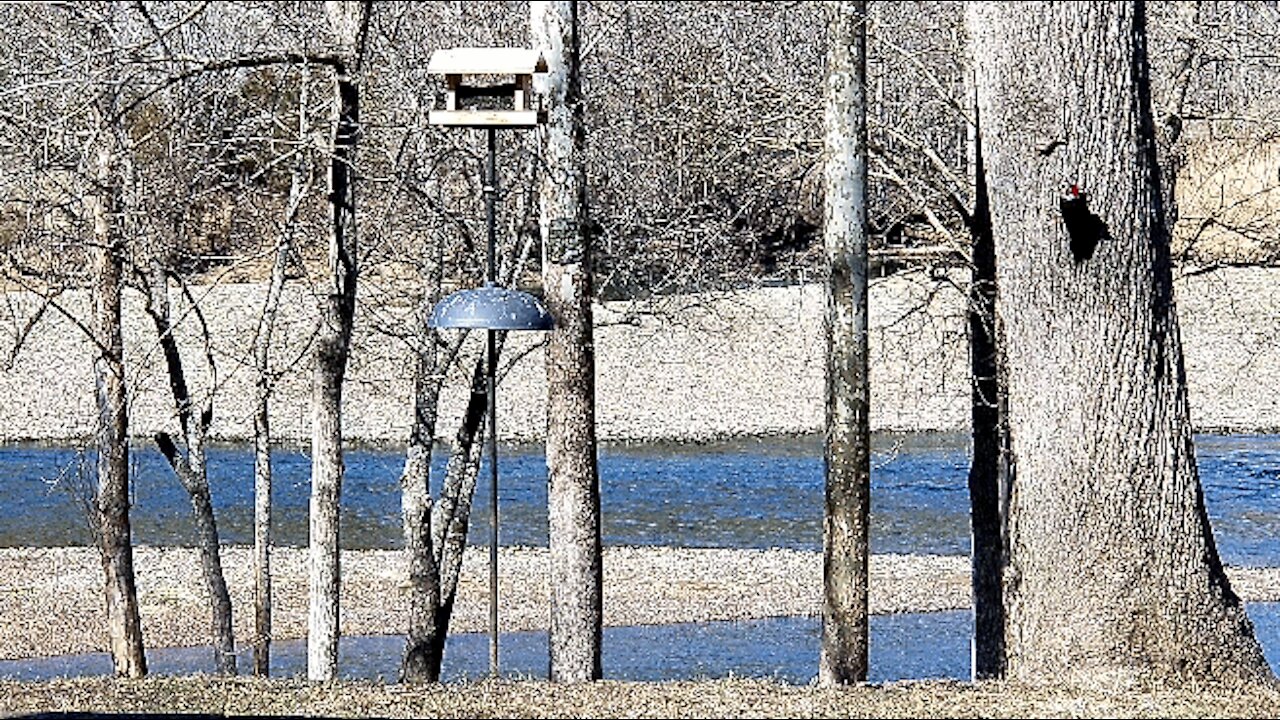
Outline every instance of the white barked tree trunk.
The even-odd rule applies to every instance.
[[[867,247],[866,2],[828,2],[829,43],[825,92],[824,252],[828,272],[824,323],[827,345],[825,399],[824,588],[819,683],[828,686],[865,680],[868,672],[868,589],[870,460],[868,344]]]
[[[557,325],[551,332],[546,357],[548,394],[547,421],[548,506],[552,604],[550,636],[550,678],[557,682],[582,682],[601,678],[602,586],[600,499],[595,430],[595,373],[592,302],[591,240],[587,226],[583,161],[584,125],[580,77],[577,3],[572,1],[530,2],[532,43],[543,52],[549,68],[539,89],[548,113],[542,145],[544,165],[541,198],[544,286],[548,308]]]
[[[100,145],[94,157],[96,190],[92,203],[95,265],[93,329],[97,355],[94,360],[95,398],[99,415],[97,427],[97,486],[94,500],[96,533],[104,573],[109,643],[115,672],[118,677],[139,678],[147,674],[147,668],[133,564],[130,517],[128,412],[122,334],[122,298],[125,246],[121,225],[123,213],[121,163],[114,127],[107,127],[100,135]]]
[[[344,470],[342,440],[342,393],[354,322],[358,263],[355,160],[359,133],[359,88],[357,79],[368,23],[368,2],[326,2],[325,10],[343,60],[334,70],[334,137],[331,151],[329,177],[330,230],[327,284],[320,300],[320,320],[312,357],[312,485],[309,534],[308,680],[333,681],[337,676],[340,627],[339,507]]]

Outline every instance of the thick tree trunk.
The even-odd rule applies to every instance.
[[[972,382],[972,428],[973,456],[968,478],[971,509],[972,544],[971,559],[973,617],[972,675],[974,679],[991,679],[1003,676],[1005,621],[1003,599],[1003,579],[1005,556],[1005,502],[1007,498],[1008,468],[1003,417],[1004,399],[1000,366],[998,325],[996,315],[996,262],[988,193],[980,138],[975,138],[973,155],[975,184],[974,208],[970,220],[973,266],[969,297],[968,320]]]
[[[1003,322],[1008,378],[1009,424],[1017,454],[1017,475],[1009,502],[1009,560],[1005,573],[1007,676],[1034,683],[1115,684],[1253,680],[1270,674],[1242,605],[1227,583],[1211,534],[1196,469],[1154,130],[1151,112],[1142,3],[980,3],[968,4],[997,258],[998,312]]]
[[[115,674],[120,677],[136,678],[144,676],[147,670],[133,565],[129,508],[129,452],[128,417],[123,356],[121,301],[124,250],[120,229],[121,184],[108,130],[97,158],[98,190],[93,206],[94,233],[97,246],[94,318],[93,326],[98,352],[94,365],[97,407],[99,412],[96,508],[96,531],[104,574],[109,636]]]
[[[354,166],[359,130],[359,91],[352,72],[357,72],[368,24],[368,2],[329,2],[326,6],[332,28],[349,63],[335,68],[335,127],[329,177],[330,226],[329,253],[330,284],[321,300],[321,317],[313,354],[312,401],[312,492],[310,504],[308,649],[308,678],[316,682],[336,679],[338,660],[340,575],[339,560],[339,508],[343,471],[341,404],[344,379],[354,321],[357,273],[356,203]]]
[[[825,169],[824,245],[828,274],[824,328],[827,342],[826,397],[824,547],[824,594],[819,683],[826,686],[866,680],[868,668],[868,587],[870,462],[867,286],[866,53],[866,2],[829,2],[829,42],[824,123],[826,156]]]
[[[543,145],[545,169],[541,193],[541,225],[545,260],[543,266],[546,301],[557,326],[551,331],[546,356],[548,394],[547,417],[548,510],[551,580],[550,679],[557,682],[583,682],[601,678],[602,580],[599,483],[596,450],[591,244],[587,229],[582,157],[584,138],[576,1],[530,3],[532,42],[543,50],[549,69],[542,82],[549,107]]]
[[[341,431],[341,396],[346,354],[341,338],[324,337],[325,333],[317,339],[312,390],[313,421],[312,438],[312,491],[309,509],[309,602],[308,625],[308,678],[316,682],[336,679],[338,656],[340,575],[339,562],[339,504],[343,467]]]
[[[193,400],[189,392],[179,347],[173,332],[168,294],[168,276],[160,262],[155,261],[151,273],[147,310],[156,328],[158,340],[165,357],[172,398],[186,452],[184,456],[167,433],[157,433],[154,440],[189,497],[198,536],[202,569],[209,597],[211,616],[211,635],[214,663],[219,674],[236,675],[236,661],[231,603],[221,563],[219,539],[205,464],[205,444],[212,417],[212,397],[197,415],[193,413]],[[211,389],[217,386],[209,337],[206,330],[204,339],[210,370],[214,376],[210,384]]]

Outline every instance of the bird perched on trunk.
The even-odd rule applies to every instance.
[[[1108,236],[1108,228],[1105,222],[1088,208],[1088,195],[1076,184],[1072,184],[1060,198],[1060,210],[1068,233],[1070,250],[1077,264],[1091,259],[1099,242]]]

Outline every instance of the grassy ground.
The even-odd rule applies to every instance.
[[[358,682],[311,684],[298,681],[189,677],[122,681],[100,678],[31,683],[0,682],[0,714],[59,712],[129,713],[202,713],[236,715],[308,715],[365,717],[858,717],[1280,717],[1280,689],[1266,687],[1130,694],[1077,693],[1058,689],[1028,689],[1000,683],[965,684],[945,681],[928,681],[828,690],[784,685],[769,681],[736,679],[662,683],[603,682],[576,686],[559,686],[540,681],[499,681],[415,687]]]

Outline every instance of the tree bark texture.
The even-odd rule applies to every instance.
[[[997,257],[998,308],[1006,341],[1009,422],[1018,471],[1009,501],[1009,558],[1005,574],[1007,676],[1022,682],[1120,685],[1252,680],[1270,674],[1242,606],[1225,577],[1209,527],[1195,461],[1153,122],[1142,3],[1042,3],[982,2],[967,5]]]
[[[973,453],[968,477],[971,511],[971,569],[973,618],[972,675],[974,680],[1003,677],[1005,621],[1003,598],[1003,580],[1005,556],[1005,518],[1009,469],[1004,416],[1005,405],[996,306],[996,262],[988,193],[980,139],[975,137],[973,156],[975,184],[974,207],[969,223],[972,244],[973,272],[969,295],[968,320],[972,386],[971,410]]]
[[[439,300],[442,281],[442,265],[436,257],[428,261],[428,286],[419,309],[417,320],[419,342],[414,375],[414,414],[401,481],[402,499],[402,518],[409,583],[409,624],[400,676],[401,682],[439,682],[445,635],[439,616],[441,604],[440,575],[432,542],[430,467],[438,417],[440,386],[438,335],[427,323],[432,306]]]
[[[277,249],[267,299],[260,317],[254,343],[254,358],[257,375],[255,391],[254,430],[254,618],[253,674],[264,677],[270,675],[270,650],[272,639],[272,587],[271,582],[272,510],[272,455],[269,413],[273,382],[269,360],[271,340],[284,284],[286,266],[291,250],[291,243],[286,238]]]
[[[484,362],[481,358],[473,367],[470,398],[456,435],[437,502],[431,505],[427,487],[404,487],[402,491],[416,496],[402,500],[403,519],[406,524],[406,548],[410,551],[410,629],[401,668],[401,680],[438,682],[468,534],[469,518],[484,446],[476,440],[484,435],[487,415],[487,382]],[[422,456],[406,460],[406,474],[425,472]],[[461,344],[451,344],[441,366],[450,364]],[[438,387],[419,397],[427,399],[440,393]],[[498,333],[499,352],[506,333]],[[430,553],[429,557],[418,556],[424,550]],[[435,422],[428,415],[422,421]],[[413,482],[427,482],[414,476]],[[429,512],[429,524],[422,516]],[[425,529],[429,538],[420,535]]]
[[[827,342],[825,447],[824,572],[823,617],[818,683],[829,686],[866,680],[868,665],[868,584],[870,460],[867,287],[867,224],[866,205],[867,171],[865,2],[829,2],[829,41],[824,118],[825,166],[824,250],[828,273],[824,327]]]
[[[120,225],[122,185],[111,131],[106,132],[96,158],[97,193],[93,203],[93,229],[96,245],[96,265],[93,327],[98,355],[94,363],[98,425],[97,490],[95,500],[97,537],[104,574],[109,637],[115,675],[135,679],[146,675],[147,670],[133,565],[130,521],[128,416],[123,356],[121,303],[124,247]]]
[[[335,68],[335,119],[329,177],[330,231],[329,236],[329,284],[320,300],[320,324],[313,351],[312,407],[312,491],[310,503],[308,646],[308,680],[327,681],[336,679],[340,625],[339,508],[343,471],[342,427],[341,414],[342,392],[354,319],[357,275],[356,199],[354,166],[359,132],[359,93],[356,76],[368,23],[368,2],[329,2],[325,6],[345,63]]]
[[[595,367],[593,339],[591,242],[587,229],[583,160],[584,130],[576,1],[530,3],[532,42],[543,51],[549,70],[541,82],[549,113],[542,144],[544,164],[540,213],[544,255],[544,283],[548,308],[557,325],[551,332],[545,358],[548,392],[547,417],[548,511],[552,601],[550,639],[550,680],[557,682],[584,682],[601,678],[602,584],[600,502],[595,429]]]
[[[470,515],[476,487],[483,448],[483,444],[477,441],[484,436],[487,416],[487,387],[484,359],[477,359],[473,368],[469,400],[461,423],[455,436],[449,459],[446,466],[444,483],[432,512],[432,541],[440,577],[440,611],[443,618],[442,631],[446,631],[456,590],[466,543]],[[499,353],[506,333],[500,333]]]
[[[254,427],[254,617],[253,673],[264,678],[270,674],[270,654],[272,639],[272,599],[271,556],[273,523],[272,510],[272,456],[269,411],[274,382],[270,359],[270,352],[288,265],[294,253],[294,237],[299,209],[307,190],[308,156],[305,145],[308,134],[307,109],[310,74],[308,66],[303,62],[299,82],[298,121],[298,141],[300,145],[293,168],[282,233],[276,248],[268,290],[253,341],[253,356],[256,373]]]
[[[200,550],[202,571],[209,596],[211,616],[211,641],[215,668],[220,675],[236,675],[236,661],[231,602],[221,563],[220,544],[205,463],[205,446],[213,411],[211,394],[199,413],[192,412],[194,403],[188,388],[183,361],[173,330],[168,293],[168,275],[160,262],[155,261],[153,267],[148,290],[147,312],[151,316],[165,360],[175,412],[186,451],[184,456],[168,433],[156,433],[155,442],[190,499]],[[211,377],[210,388],[217,388],[217,381],[210,339],[206,329],[204,340]]]

